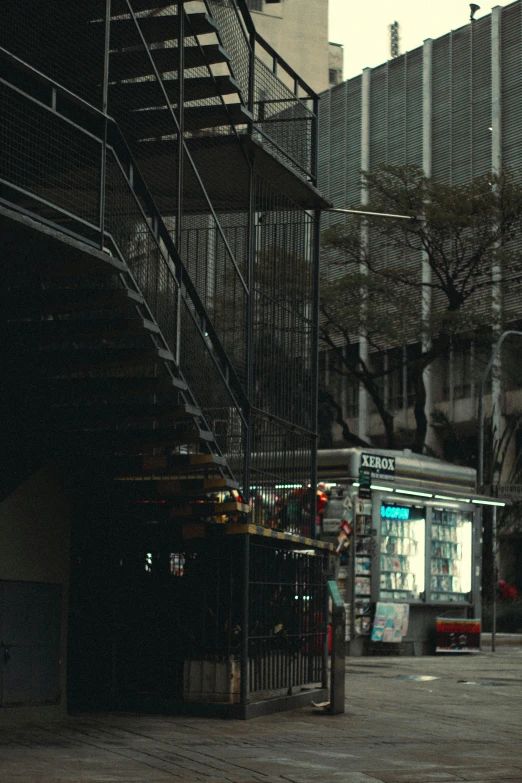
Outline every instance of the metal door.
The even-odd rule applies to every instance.
[[[57,703],[60,693],[60,641],[61,619],[61,585],[12,581],[0,581],[0,706],[10,706],[28,704]]]

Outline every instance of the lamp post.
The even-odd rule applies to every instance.
[[[479,393],[478,410],[478,466],[477,475],[479,492],[482,492],[484,487],[484,408],[483,400],[486,381],[505,339],[510,336],[522,336],[522,331],[508,330],[502,333],[493,347],[490,358],[482,376]],[[492,513],[492,653],[496,650],[497,580],[497,506],[493,506]]]

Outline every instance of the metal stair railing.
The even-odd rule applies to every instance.
[[[0,79],[0,113],[6,121],[1,123],[3,154],[0,158],[0,202],[89,245],[119,254],[127,263],[126,252],[131,254],[130,271],[139,287],[155,276],[155,283],[149,290],[148,306],[162,331],[165,342],[173,352],[194,397],[192,401],[203,410],[210,431],[210,418],[222,420],[224,412],[234,431],[233,442],[226,436],[216,438],[219,450],[239,469],[242,463],[248,401],[233,368],[128,147],[115,121],[0,47],[0,57],[6,66]],[[180,317],[173,318],[167,303],[169,292],[180,292]],[[4,78],[13,67],[24,75],[23,89]],[[33,143],[29,144],[20,130],[30,126]],[[142,263],[144,247],[147,263]],[[150,301],[153,288],[157,295]]]
[[[319,96],[312,89],[270,45],[257,31],[245,0],[204,0],[205,6],[218,23],[218,34],[232,58],[232,69],[242,88],[246,104],[253,115],[252,135],[267,146],[273,155],[292,167],[299,175],[309,180],[315,185],[317,180],[317,132]]]
[[[233,290],[233,301],[228,303],[228,316],[223,307],[215,309],[213,325],[220,342],[227,350],[230,363],[239,379],[245,385],[247,359],[245,351],[246,340],[237,340],[237,334],[246,320],[248,293],[245,271],[237,261],[215,208],[208,194],[205,179],[211,175],[211,171],[199,171],[186,138],[192,138],[192,131],[186,113],[183,98],[185,37],[193,38],[197,48],[201,49],[197,36],[191,35],[190,16],[183,11],[179,14],[179,39],[177,48],[172,48],[172,68],[177,69],[180,88],[177,112],[170,99],[163,76],[154,58],[154,51],[147,42],[142,26],[143,18],[134,12],[132,0],[120,0],[112,3],[113,13],[124,14],[134,23],[134,35],[130,30],[125,45],[126,50],[140,47],[147,60],[156,94],[154,101],[163,111],[163,126],[151,135],[167,139],[172,146],[171,156],[177,159],[177,166],[173,171],[174,180],[171,194],[174,210],[171,214],[178,253],[182,252],[182,235],[186,228],[201,227],[201,217],[204,213],[206,228],[212,231],[220,267],[217,271],[218,291],[200,283],[196,275],[192,279],[208,313],[216,300],[225,299]],[[124,105],[111,108],[109,86],[109,109],[116,117],[128,123],[125,134],[134,155],[148,154],[147,165],[154,169],[154,152],[143,153],[149,142],[139,140],[139,123],[149,112],[126,112]],[[223,134],[234,135],[235,129],[231,123],[220,130],[202,135],[205,142],[219,144],[219,139],[212,138]],[[197,193],[197,209],[186,202],[194,200]],[[211,71],[207,64],[204,74],[211,80]],[[185,268],[190,269],[190,257],[184,260]],[[156,190],[151,186],[152,197],[156,198]],[[111,19],[111,29],[119,20]],[[111,64],[109,56],[108,71],[110,80]],[[227,106],[220,97],[219,102],[222,107]],[[235,328],[229,328],[233,317]],[[161,176],[157,168],[154,176]],[[222,281],[228,281],[228,288]]]

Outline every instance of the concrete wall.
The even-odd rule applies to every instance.
[[[252,17],[257,30],[303,79],[317,92],[328,88],[328,69],[329,53],[328,30],[328,0],[283,0],[280,4],[264,4],[263,12],[251,11]]]
[[[332,86],[339,84],[343,81],[344,60],[344,50],[342,45],[340,44],[329,42],[329,84]]]
[[[69,572],[70,507],[59,471],[54,465],[48,464],[24,482],[6,499],[0,505],[0,543],[2,554],[0,561],[0,580],[9,580],[58,584],[62,587],[62,608],[60,666],[60,701],[57,705],[0,708],[0,723],[59,718],[66,713],[66,661]]]

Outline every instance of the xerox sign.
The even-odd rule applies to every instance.
[[[370,471],[372,479],[380,478],[385,480],[392,481],[395,479],[395,457],[365,453],[361,453],[361,458],[360,469],[367,471]]]

